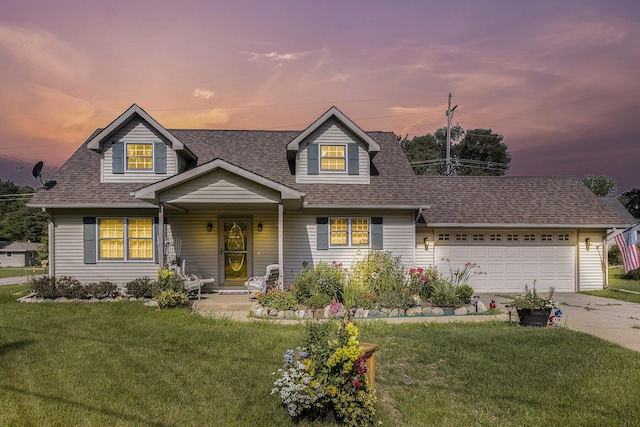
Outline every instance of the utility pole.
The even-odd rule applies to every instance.
[[[457,108],[457,104],[451,109],[451,93],[449,93],[448,100],[448,108],[446,113],[447,119],[447,135],[446,158],[446,174],[448,177],[451,173],[451,155],[450,157],[451,149],[451,127],[452,117],[453,111]]]

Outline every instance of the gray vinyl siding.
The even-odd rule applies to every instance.
[[[293,284],[295,276],[303,269],[303,261],[312,266],[322,261],[330,263],[334,261],[342,263],[345,268],[349,268],[355,260],[360,259],[369,252],[370,248],[360,248],[360,256],[357,255],[358,248],[354,247],[344,248],[331,248],[324,250],[317,250],[316,223],[316,217],[383,217],[383,250],[391,251],[393,255],[401,257],[402,261],[408,268],[413,266],[413,248],[414,234],[413,213],[409,212],[385,211],[319,211],[285,214],[284,247],[284,284],[286,289]]]
[[[209,203],[213,201],[217,203],[276,203],[280,200],[279,193],[271,189],[265,187],[224,170],[217,170],[213,172],[197,178],[183,184],[175,188],[167,190],[160,195],[161,201],[172,202]]]
[[[55,272],[56,276],[74,276],[83,283],[105,281],[109,281],[119,284],[123,284],[135,278],[144,276],[157,277],[158,264],[152,261],[98,261],[94,264],[85,264],[83,260],[83,217],[89,216],[102,217],[156,217],[158,212],[154,210],[100,211],[96,210],[90,211],[80,212],[65,212],[55,213],[54,226],[55,237],[54,242],[54,248]]]
[[[578,249],[579,265],[578,269],[579,291],[594,290],[599,290],[604,288],[604,278],[606,274],[605,257],[606,246],[603,239],[604,229],[600,232],[580,232],[578,236]],[[590,238],[592,242],[589,252],[586,249],[585,238]]]
[[[138,118],[128,123],[107,142],[103,144],[101,175],[101,182],[139,182],[152,183],[176,174],[178,169],[178,164],[177,155],[165,139],[145,122]],[[125,167],[125,173],[117,174],[112,173],[112,141],[122,141],[126,143],[153,143],[159,141],[167,143],[166,158],[166,173],[162,174],[158,174],[153,171],[127,171]]]
[[[300,146],[296,161],[296,182],[301,183],[369,184],[370,180],[370,174],[369,155],[361,141],[336,119],[330,119],[310,135]],[[347,170],[340,172],[330,172],[319,170],[317,175],[309,175],[307,167],[307,146],[310,144],[354,144],[358,144],[359,171],[358,175],[349,175]]]
[[[0,253],[0,267],[22,267],[26,266],[35,265],[36,257],[29,258],[29,252],[14,252],[10,251],[11,256],[7,257],[7,252]]]

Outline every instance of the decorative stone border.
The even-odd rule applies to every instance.
[[[34,292],[30,294],[15,300],[20,303],[88,303],[107,302],[130,301],[143,301],[148,306],[155,307],[159,304],[150,298],[140,298],[124,296],[121,296],[105,298],[100,299],[96,298],[85,299],[75,298],[71,299],[71,298],[60,297],[55,299],[38,297]]]
[[[249,315],[254,317],[266,319],[286,319],[295,320],[336,318],[341,319],[346,316],[346,311],[340,311],[333,314],[329,305],[323,309],[279,310],[270,309],[261,305],[258,301],[254,301],[249,311]],[[355,309],[351,311],[352,317],[362,319],[378,319],[398,317],[445,316],[444,310],[439,307],[424,306],[406,309],[389,309],[383,308],[379,310],[373,310]],[[456,309],[453,315],[460,316],[472,314],[476,314],[476,305],[470,304]],[[479,301],[477,308],[477,314],[486,314],[488,310],[485,304]]]

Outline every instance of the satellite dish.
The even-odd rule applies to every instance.
[[[32,171],[32,174],[34,178],[38,178],[41,176],[41,172],[43,167],[43,161],[38,161],[40,162],[37,162]]]
[[[44,183],[42,188],[45,190],[48,190],[54,187],[57,183],[55,180],[49,180],[51,181],[47,181]]]

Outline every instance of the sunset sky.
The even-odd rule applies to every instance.
[[[457,107],[452,121],[466,129],[484,127],[503,135],[513,157],[509,175],[606,175],[616,180],[622,192],[640,185],[640,2],[636,0],[568,1],[477,0],[473,1],[287,0],[231,1],[95,1],[0,0],[0,178],[35,186],[30,170],[37,160],[45,161],[45,174],[51,176],[94,129],[105,126],[135,102],[167,128],[302,130],[334,104],[364,130],[387,130],[403,136],[424,135],[446,125],[447,96],[450,92]]]

